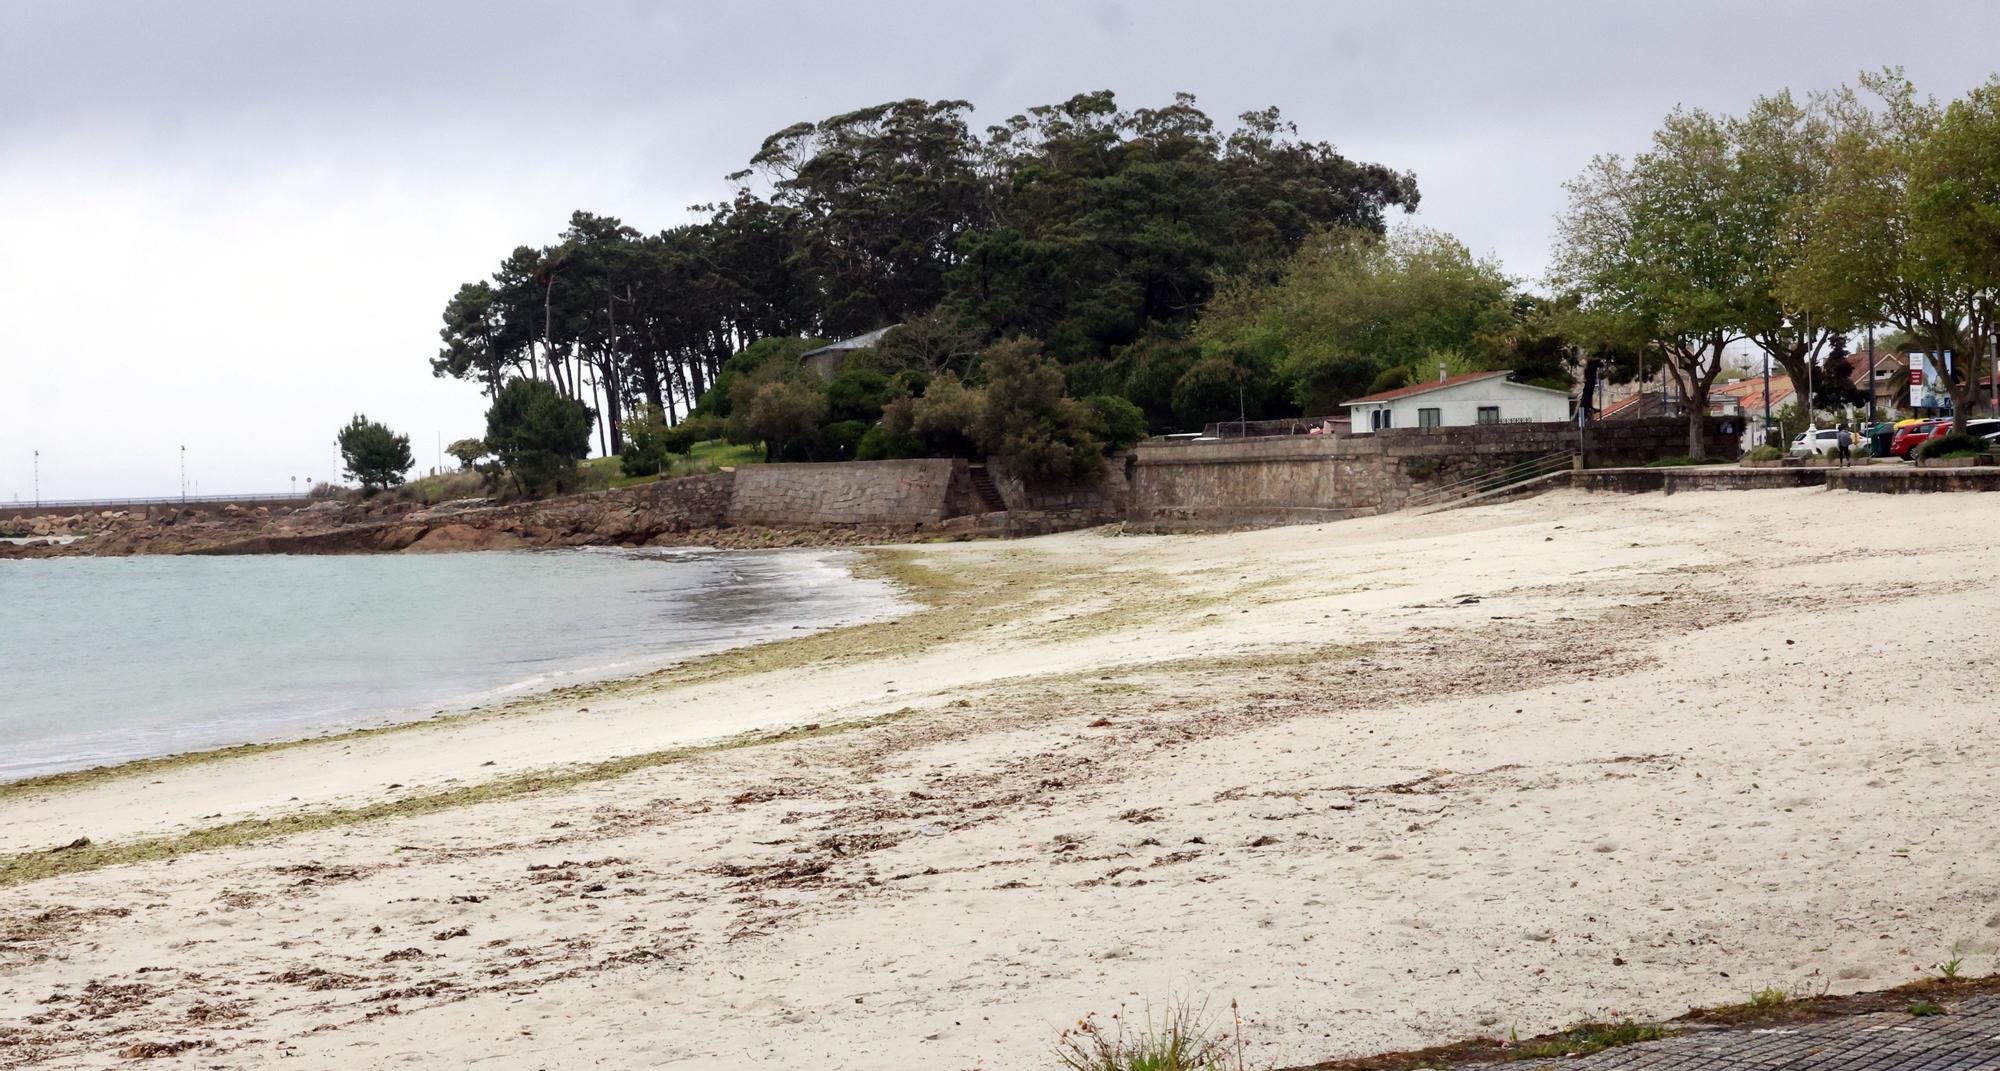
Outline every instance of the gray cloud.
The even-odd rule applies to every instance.
[[[1423,223],[1452,231],[1525,277],[1540,273],[1562,184],[1596,152],[1633,150],[1676,103],[1735,111],[1760,92],[1830,88],[1865,67],[1902,62],[1927,90],[1952,96],[1989,76],[1997,10],[1983,2],[1395,3],[809,3],[283,3],[195,0],[172,4],[10,0],[0,15],[0,311],[26,329],[0,357],[0,497],[29,494],[28,450],[44,449],[44,492],[80,495],[172,491],[178,481],[159,444],[201,435],[205,490],[256,490],[329,469],[331,430],[354,407],[410,428],[419,440],[476,432],[480,405],[469,388],[428,378],[438,308],[457,282],[483,274],[513,244],[550,239],[573,207],[617,214],[646,229],[673,225],[691,203],[717,198],[766,133],[793,122],[902,96],[971,98],[982,122],[1105,86],[1136,106],[1188,89],[1216,117],[1277,103],[1309,138],[1330,140],[1351,156],[1415,170],[1424,194]],[[65,410],[84,403],[96,416],[83,428]]]

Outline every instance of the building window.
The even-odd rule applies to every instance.
[[[1393,411],[1386,408],[1381,410],[1382,422],[1380,427],[1387,429],[1393,427]]]
[[[1496,424],[1501,422],[1500,407],[1496,406],[1480,406],[1477,410],[1477,424]]]
[[[1441,408],[1419,408],[1418,413],[1418,427],[1423,428],[1436,428],[1441,426]]]

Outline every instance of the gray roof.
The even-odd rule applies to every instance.
[[[871,348],[889,331],[898,325],[891,325],[808,351],[801,355],[802,359],[826,353],[843,352]]]

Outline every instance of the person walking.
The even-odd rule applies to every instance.
[[[1849,467],[1851,463],[1851,454],[1854,438],[1854,434],[1849,424],[1840,424],[1836,436],[1838,463],[1840,467]]]

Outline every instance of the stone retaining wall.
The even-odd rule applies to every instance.
[[[1440,428],[1403,428],[1358,435],[1269,437],[1207,442],[1144,442],[1137,448],[1127,520],[1129,530],[1157,532],[1251,527],[1336,520],[1400,509],[1421,492],[1523,462],[1578,449],[1577,428],[1567,421]],[[1588,428],[1585,443],[1591,466],[1633,465],[1687,453],[1687,423],[1677,417],[1596,423]],[[1733,460],[1738,454],[1736,422],[1728,418],[1709,419],[1706,446],[1717,460]]]
[[[834,525],[935,525],[947,518],[955,465],[951,459],[915,459],[887,461],[746,465],[735,470],[726,519],[736,525],[799,526]]]

